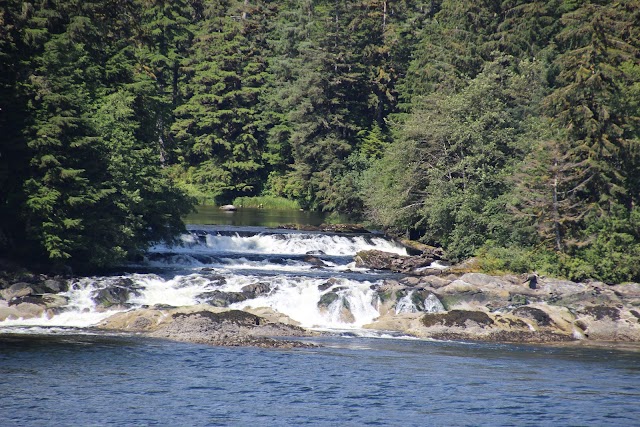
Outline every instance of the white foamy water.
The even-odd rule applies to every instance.
[[[327,255],[342,256],[355,255],[358,251],[375,249],[407,256],[407,249],[391,241],[377,236],[349,236],[295,233],[297,234],[257,234],[249,236],[244,236],[237,233],[233,235],[222,235],[213,233],[204,235],[204,242],[194,234],[186,234],[181,237],[182,245],[173,246],[157,245],[151,248],[149,252],[175,252],[190,253],[194,252],[203,253],[235,253],[258,254],[283,254],[287,255],[314,253],[323,253]]]
[[[157,245],[149,251],[148,260],[136,266],[137,272],[118,276],[85,278],[75,281],[68,292],[61,293],[68,301],[68,305],[52,310],[44,310],[34,317],[17,319],[12,317],[0,322],[0,327],[72,327],[83,328],[96,325],[115,313],[139,307],[161,305],[178,306],[239,301],[229,306],[237,309],[268,307],[289,317],[308,328],[352,330],[361,328],[378,317],[378,296],[372,288],[380,283],[376,276],[364,269],[355,267],[352,257],[359,251],[373,249],[406,255],[406,249],[379,236],[332,235],[297,233],[268,234],[199,232],[184,234],[179,245]],[[100,305],[106,296],[118,300],[107,308]],[[161,268],[162,274],[144,272],[144,268]],[[255,294],[255,287],[247,286],[261,284],[261,293]],[[314,254],[310,260],[305,258],[308,253]],[[266,285],[268,292],[263,292]]]

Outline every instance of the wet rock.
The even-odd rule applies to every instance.
[[[321,312],[326,312],[333,309],[337,311],[338,320],[345,323],[351,323],[355,321],[355,319],[352,313],[350,304],[347,298],[339,293],[343,289],[337,288],[322,295],[317,304],[318,307]]]
[[[409,257],[387,252],[376,250],[367,250],[363,251],[359,251],[355,257],[355,263],[356,267],[380,270],[402,271],[404,261],[409,258]]]
[[[109,283],[106,287],[93,291],[92,298],[97,305],[104,308],[109,308],[115,306],[125,306],[131,295],[139,296],[140,294],[139,290],[133,281],[133,280],[126,278],[121,278]]]
[[[548,331],[523,331],[499,330],[497,331],[492,331],[488,334],[482,337],[482,341],[488,341],[510,343],[555,343],[576,341],[576,338],[571,335]],[[466,339],[470,339],[468,336]]]
[[[206,320],[207,327],[213,328],[214,329],[219,328],[224,324],[233,324],[239,326],[252,327],[260,325],[261,318],[253,314],[239,310],[228,310],[230,311],[220,312],[201,311],[193,313],[177,313],[172,316],[174,320],[183,320],[192,318],[196,318]]]
[[[286,348],[301,347],[309,347],[314,345],[297,341],[272,339],[276,336],[305,336],[309,335],[303,328],[291,325],[269,323],[262,317],[239,310],[232,310],[221,312],[213,312],[204,310],[190,313],[174,313],[170,322],[151,334],[153,336],[166,338],[175,340],[225,346],[248,346]]]
[[[318,285],[318,289],[321,291],[324,291],[339,283],[340,283],[339,279],[333,278],[329,278],[325,283]]]
[[[436,326],[459,327],[464,327],[469,326],[469,323],[473,323],[483,328],[493,325],[494,322],[486,313],[478,311],[457,310],[453,310],[446,313],[432,314],[425,314],[422,318],[423,325],[427,327]]]
[[[236,211],[237,209],[237,207],[233,205],[229,204],[230,205],[223,205],[219,207],[220,210],[225,211],[231,212],[232,211]]]
[[[246,295],[248,299],[252,299],[258,296],[268,294],[271,290],[271,284],[264,282],[260,282],[248,285],[247,285],[242,288],[242,293]]]
[[[68,304],[68,298],[64,296],[55,294],[44,294],[40,295],[30,295],[12,298],[8,303],[8,306],[14,306],[26,303],[29,304],[42,306],[48,308],[59,308],[64,306]]]
[[[8,301],[16,297],[22,297],[30,295],[34,293],[31,284],[24,282],[19,282],[11,285],[7,288],[0,291],[0,296],[3,299]]]
[[[326,255],[326,253],[324,251],[320,250],[314,250],[306,252],[306,255],[313,255],[315,256]]]
[[[367,250],[363,251],[359,251],[354,258],[356,267],[380,270],[387,270],[409,274],[421,275],[430,274],[441,274],[442,270],[427,271],[429,266],[436,260],[441,259],[437,255],[426,253],[414,256],[407,256],[376,250]]]
[[[615,321],[620,319],[620,312],[618,308],[609,306],[599,305],[597,306],[587,307],[582,311],[582,315],[583,314],[591,316],[596,320],[609,319]]]
[[[328,266],[325,262],[315,256],[310,255],[306,255],[303,259],[303,261],[307,263],[312,265],[315,268],[320,268]]]
[[[66,292],[68,289],[68,283],[62,279],[54,278],[52,279],[46,279],[43,283],[43,287],[46,289],[47,293],[55,293]]]
[[[340,296],[335,292],[330,292],[323,294],[317,304],[318,308],[326,308],[328,307],[336,301],[340,299]]]
[[[208,292],[198,295],[197,298],[205,303],[214,307],[227,307],[232,304],[244,301],[250,298],[246,293],[242,292],[226,292],[215,290],[217,291]]]
[[[540,326],[550,326],[554,323],[551,318],[547,313],[542,310],[538,308],[526,306],[522,306],[515,309],[512,313],[516,316],[533,320]]]

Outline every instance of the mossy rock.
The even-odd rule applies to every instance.
[[[263,318],[247,312],[239,310],[230,310],[224,312],[216,313],[208,311],[200,311],[192,313],[175,313],[172,317],[177,320],[193,317],[197,317],[209,320],[213,324],[231,323],[242,326],[257,326],[264,322]]]
[[[512,313],[516,316],[525,318],[533,320],[540,326],[550,326],[554,323],[551,318],[547,313],[540,309],[533,307],[523,306],[515,309]]]
[[[493,325],[494,322],[486,313],[478,311],[457,310],[453,310],[446,313],[425,314],[422,318],[423,325],[427,327],[437,326],[456,327],[463,327],[467,326],[466,322],[469,321],[473,322],[483,328]]]
[[[320,299],[317,304],[318,307],[327,307],[329,306],[340,298],[340,297],[337,293],[333,292],[329,292],[323,295],[322,295]]]
[[[587,307],[582,310],[582,314],[589,315],[593,317],[597,320],[602,320],[606,318],[615,321],[620,319],[620,312],[618,308],[607,306],[600,305],[598,306]]]

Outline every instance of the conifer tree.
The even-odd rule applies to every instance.
[[[189,171],[189,179],[197,184],[202,191],[219,195],[220,201],[229,202],[236,196],[254,193],[259,189],[263,166],[262,155],[264,140],[258,128],[260,113],[258,103],[265,77],[264,47],[262,43],[264,20],[268,10],[259,3],[251,4],[247,1],[207,2],[203,11],[203,18],[195,29],[195,38],[189,60],[185,61],[183,69],[188,72],[189,78],[184,91],[185,102],[175,109],[177,120],[172,129],[182,148]]]
[[[632,157],[636,143],[628,132],[629,113],[621,104],[623,88],[633,84],[621,71],[622,64],[640,58],[640,50],[629,37],[637,24],[638,5],[634,2],[624,2],[602,5],[590,1],[577,9],[563,15],[562,20],[565,28],[558,34],[558,41],[563,51],[556,60],[560,71],[557,81],[558,86],[548,98],[551,113],[558,125],[566,129],[570,153],[574,163],[583,164],[584,180],[580,197],[585,203],[585,209],[600,208],[606,210],[617,203],[631,206],[633,196],[627,191],[630,170],[626,160]]]

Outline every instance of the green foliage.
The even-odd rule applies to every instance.
[[[49,263],[79,267],[105,266],[142,251],[151,241],[168,238],[182,227],[180,219],[195,198],[206,204],[285,204],[346,214],[443,248],[453,260],[477,255],[487,271],[535,271],[582,280],[589,277],[607,281],[640,280],[637,268],[640,194],[640,34],[638,1],[461,1],[315,0],[274,2],[263,0],[6,1],[0,13],[0,247],[18,257],[49,258]]]

